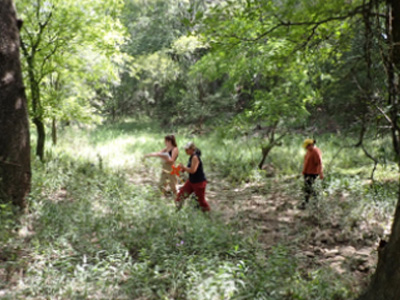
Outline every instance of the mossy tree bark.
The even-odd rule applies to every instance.
[[[21,69],[19,46],[20,48],[19,28],[23,23],[18,21],[12,0],[3,0],[0,6],[0,119],[0,202],[10,202],[22,208],[26,207],[26,197],[30,189],[31,172],[30,163],[30,150],[29,127],[27,108],[27,104]]]

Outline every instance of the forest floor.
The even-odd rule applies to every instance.
[[[330,268],[340,276],[342,275],[351,280],[355,291],[362,289],[367,285],[369,278],[373,273],[377,262],[377,249],[379,241],[377,237],[390,229],[390,220],[364,218],[355,222],[349,226],[347,218],[348,211],[337,208],[346,206],[346,202],[351,201],[345,191],[333,199],[325,199],[320,191],[318,198],[313,198],[305,210],[297,209],[302,197],[300,176],[291,176],[286,178],[268,178],[269,184],[261,183],[247,183],[237,186],[225,180],[218,174],[214,173],[209,176],[210,181],[207,188],[207,198],[212,208],[211,214],[215,217],[222,218],[226,224],[235,224],[242,235],[255,234],[267,257],[269,250],[278,245],[282,245],[289,249],[299,263],[305,277],[320,268]],[[156,185],[154,174],[146,172],[138,172],[129,178],[131,182],[148,186]],[[166,200],[173,202],[171,194]],[[339,201],[335,205],[332,201]]]
[[[338,155],[335,167],[327,170],[325,180],[316,182],[318,195],[304,211],[297,208],[302,199],[302,179],[296,170],[304,154],[295,141],[276,152],[272,152],[268,162],[271,171],[266,172],[255,169],[258,144],[239,145],[235,139],[224,139],[222,147],[220,137],[205,136],[198,140],[201,147],[208,181],[207,197],[212,209],[209,219],[195,209],[194,200],[187,200],[183,209],[177,214],[172,195],[163,198],[157,188],[160,166],[158,159],[143,160],[143,154],[162,148],[163,134],[150,132],[149,127],[137,129],[136,124],[123,123],[115,127],[99,129],[91,133],[73,131],[64,135],[62,144],[52,149],[45,165],[33,159],[33,181],[29,212],[15,223],[9,211],[1,207],[0,225],[0,299],[157,299],[192,300],[224,299],[313,300],[354,299],[365,286],[375,267],[379,240],[389,234],[396,197],[396,172],[388,165],[377,170],[377,179],[373,185],[367,180],[370,163],[357,153]],[[338,152],[328,138],[323,147],[328,161]],[[183,162],[187,159],[182,153],[178,161]]]

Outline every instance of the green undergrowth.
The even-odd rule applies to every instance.
[[[333,206],[343,206],[342,212],[345,216],[350,214],[353,219],[372,217],[377,214],[386,221],[393,213],[397,197],[397,168],[391,160],[391,146],[389,140],[379,139],[365,142],[365,148],[380,161],[374,174],[374,181],[369,180],[374,164],[366,157],[361,148],[347,146],[354,145],[354,139],[344,134],[317,136],[317,143],[323,153],[325,175],[320,194]],[[176,129],[175,133],[180,151],[178,162],[186,163],[187,157],[182,148],[187,141],[193,140],[202,151],[205,170],[209,180],[217,183],[222,180],[237,188],[245,184],[268,185],[272,180],[280,189],[301,202],[303,184],[301,175],[304,151],[301,146],[304,137],[298,134],[287,137],[280,146],[274,147],[266,161],[264,170],[259,170],[257,166],[261,157],[261,139],[252,137],[236,137],[221,128],[207,134],[196,135],[184,129]],[[145,172],[148,177],[158,181],[160,162],[156,159],[142,159],[145,153],[163,149],[163,137],[171,132],[165,132],[153,122],[128,120],[121,123],[103,125],[93,130],[84,131],[70,128],[63,132],[60,145],[50,151],[49,156],[66,154],[83,159],[97,166],[104,166],[138,179],[138,173]],[[291,182],[294,188],[288,188],[285,182]]]
[[[299,251],[298,245],[287,243],[274,245],[267,253],[259,244],[257,232],[246,229],[237,220],[227,223],[217,210],[206,216],[191,202],[177,213],[171,199],[164,199],[153,186],[136,181],[141,178],[140,172],[147,172],[146,177],[157,179],[160,164],[157,159],[143,160],[143,154],[163,149],[163,137],[166,133],[156,126],[129,121],[86,130],[67,128],[60,134],[59,145],[55,147],[48,145],[45,164],[33,161],[33,183],[28,213],[18,223],[12,216],[11,207],[0,206],[0,299],[250,299],[281,300],[302,299],[307,300],[352,299],[358,291],[348,273],[340,275],[328,267],[316,267],[304,269],[304,265],[295,254]],[[324,154],[327,179],[318,184],[320,204],[316,211],[310,210],[310,215],[317,215],[322,220],[338,222],[345,239],[352,239],[356,228],[371,226],[372,236],[356,238],[373,240],[383,235],[379,228],[387,226],[388,215],[392,215],[396,199],[396,172],[389,160],[378,166],[373,184],[368,178],[372,168],[371,162],[356,148],[343,149],[336,139],[327,135],[320,138],[318,143]],[[219,130],[199,137],[184,130],[177,130],[176,135],[181,151],[178,161],[184,163],[188,159],[181,146],[192,139],[202,150],[205,169],[212,186],[220,179],[235,188],[246,185],[264,187],[261,195],[274,190],[300,201],[302,182],[300,174],[304,152],[301,148],[302,136],[293,136],[285,140],[281,146],[273,149],[267,160],[265,170],[257,170],[260,154],[260,142],[251,138],[234,138]],[[368,144],[369,149],[378,151],[386,142]],[[373,225],[365,221],[376,220]]]
[[[185,163],[187,158],[182,148],[187,141],[194,141],[202,151],[202,157],[207,162],[205,166],[208,172],[215,171],[226,180],[236,184],[253,181],[267,176],[271,177],[290,176],[301,173],[304,151],[301,146],[305,136],[297,134],[290,135],[282,141],[281,145],[273,148],[266,161],[264,170],[259,170],[258,165],[261,159],[261,146],[266,142],[258,137],[246,136],[235,136],[223,128],[202,135],[194,134],[183,128],[167,131],[147,120],[139,121],[128,120],[115,124],[107,124],[87,130],[79,130],[75,128],[66,128],[62,134],[59,147],[54,148],[50,152],[59,151],[74,156],[78,155],[95,163],[101,160],[108,163],[111,168],[128,169],[142,163],[144,154],[149,152],[158,151],[164,148],[163,137],[167,134],[175,133],[181,153],[177,161]],[[355,144],[354,138],[343,133],[335,135],[325,134],[316,137],[318,146],[322,151],[327,179],[332,178],[350,177],[369,178],[374,166],[373,162],[367,158],[360,147],[349,147]],[[397,168],[391,160],[392,156],[390,141],[385,139],[378,139],[371,141],[365,141],[365,148],[380,161],[373,177],[379,181],[397,180]],[[153,168],[159,164],[153,163]],[[48,149],[53,148],[48,144]]]
[[[8,282],[1,281],[0,290],[4,299],[272,299],[350,299],[352,289],[330,269],[324,269],[306,274],[298,269],[297,262],[287,247],[276,245],[267,255],[258,245],[255,234],[240,235],[234,225],[222,223],[217,212],[206,216],[190,204],[178,213],[170,202],[151,189],[129,183],[124,172],[116,171],[107,167],[100,169],[98,165],[83,159],[57,154],[44,165],[35,161],[33,187],[28,214],[20,226],[30,227],[31,231],[27,236],[10,238],[7,243],[17,245],[22,251],[0,263],[2,269],[7,270]]]

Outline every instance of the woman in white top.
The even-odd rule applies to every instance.
[[[177,145],[176,140],[174,135],[167,135],[164,139],[165,144],[165,148],[160,151],[161,152],[156,152],[145,155],[145,157],[159,157],[163,160],[161,176],[159,186],[163,193],[165,194],[167,185],[169,185],[172,192],[177,196],[177,191],[176,187],[177,183],[177,179],[176,175],[171,175],[172,168],[179,154],[179,151]]]

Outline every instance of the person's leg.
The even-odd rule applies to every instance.
[[[163,169],[160,177],[159,188],[162,192],[164,195],[166,192],[166,187],[168,183],[168,180],[167,175],[164,171]]]
[[[312,185],[313,183],[312,177],[309,175],[305,175],[304,178],[304,186],[305,200],[304,198],[305,203],[308,203],[310,198],[313,191]]]
[[[210,207],[205,197],[205,192],[207,183],[205,180],[204,182],[193,184],[194,192],[196,195],[200,206],[203,212],[208,211],[210,211]]]
[[[174,194],[176,197],[178,193],[177,192],[177,187],[176,189],[177,183],[177,176],[175,175],[171,175],[170,173],[169,178],[169,183],[171,190]]]
[[[303,189],[304,195],[304,199],[300,205],[298,207],[299,209],[304,210],[309,201],[312,191],[312,182],[309,175],[305,173],[304,178],[304,185]]]
[[[165,195],[167,191],[166,187],[170,184],[170,173],[172,169],[171,165],[167,164],[168,163],[163,163],[162,167],[162,171],[160,179],[159,187],[160,189],[163,193]]]
[[[184,199],[186,199],[192,192],[193,194],[193,189],[192,185],[188,180],[181,189],[180,189],[175,201],[178,209],[181,209]]]
[[[314,187],[315,182],[318,176],[319,175],[312,175],[311,178],[311,195],[315,197],[316,199],[317,197],[317,192],[315,188]]]
[[[317,175],[307,174],[305,175],[304,176],[304,197],[305,197],[303,202],[300,206],[300,209],[305,209],[305,207],[308,203],[312,195],[314,195],[315,198],[316,196],[316,191],[315,191],[313,186],[317,177]]]

